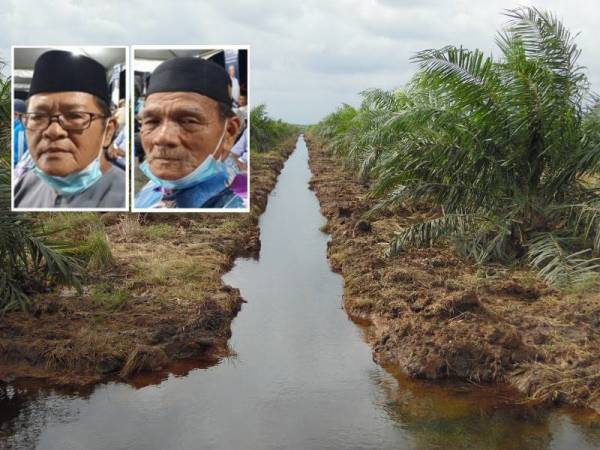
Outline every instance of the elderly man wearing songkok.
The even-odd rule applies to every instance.
[[[141,140],[146,159],[139,167],[151,181],[136,195],[135,208],[245,208],[244,199],[230,186],[233,179],[224,160],[235,142],[240,130],[240,121],[233,111],[230,79],[224,68],[210,61],[191,57],[178,57],[166,61],[157,67],[151,75],[144,107],[141,112]]]

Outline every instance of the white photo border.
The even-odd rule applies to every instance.
[[[125,56],[124,60],[125,68],[125,85],[127,88],[130,84],[129,79],[131,71],[129,46],[123,45],[50,45],[46,44],[44,45],[15,45],[11,46],[11,122],[11,150],[10,154],[11,178],[11,212],[130,212],[130,195],[128,195],[131,189],[129,162],[129,154],[126,160],[125,172],[126,176],[125,197],[125,207],[119,208],[106,208],[102,207],[94,208],[66,208],[62,207],[56,208],[17,208],[14,204],[14,190],[15,186],[13,161],[14,159],[14,110],[15,88],[14,81],[15,65],[15,49],[58,49],[67,51],[84,48],[93,49],[107,49],[112,48],[125,50]],[[125,125],[129,142],[130,126],[129,116],[127,116]],[[126,88],[125,97],[126,105],[130,105],[130,91]]]
[[[130,172],[131,184],[131,211],[138,213],[167,213],[171,214],[190,213],[249,213],[251,208],[251,153],[250,149],[251,129],[250,116],[248,113],[247,128],[247,150],[248,154],[247,171],[247,187],[248,203],[245,208],[135,208],[135,163],[132,161]],[[217,44],[206,45],[132,45],[130,70],[132,75],[130,78],[130,92],[134,92],[135,56],[136,50],[246,50],[248,57],[247,78],[248,82],[247,93],[247,108],[249,112],[251,108],[251,62],[251,54],[250,45],[234,45],[230,44],[224,45]],[[130,159],[134,158],[134,139],[131,140],[129,152]],[[131,124],[135,120],[134,113],[135,104],[132,104],[131,111]]]

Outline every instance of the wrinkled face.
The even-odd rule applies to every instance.
[[[235,67],[232,65],[230,65],[228,70],[229,70],[230,77],[233,78],[235,77]]]
[[[39,130],[26,130],[26,136],[32,158],[38,167],[48,175],[57,176],[65,176],[80,171],[89,165],[99,154],[103,146],[109,145],[114,131],[114,121],[98,118],[92,121],[89,128],[77,131],[67,131],[55,120],[49,124],[47,128]],[[42,113],[55,114],[71,112],[88,112],[102,114],[92,94],[81,92],[60,92],[56,93],[41,93],[30,96],[28,103],[28,113]]]
[[[175,180],[186,176],[200,165],[207,157],[215,152],[217,158],[231,149],[239,130],[239,119],[235,117],[226,120],[221,117],[218,103],[211,98],[192,92],[159,92],[148,96],[141,114],[141,140],[149,167],[153,174],[165,180]]]

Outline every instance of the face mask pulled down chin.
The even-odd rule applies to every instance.
[[[140,170],[152,181],[163,188],[172,189],[185,189],[202,182],[216,175],[222,175],[227,176],[227,170],[225,164],[214,157],[220,147],[225,135],[227,123],[226,121],[222,134],[214,150],[198,167],[188,174],[181,178],[174,180],[168,180],[160,178],[153,174],[146,160],[140,166]]]
[[[96,157],[87,167],[80,171],[62,177],[49,175],[44,172],[36,165],[33,170],[38,178],[50,186],[59,194],[63,196],[69,196],[78,194],[84,191],[96,183],[102,176],[99,157]]]

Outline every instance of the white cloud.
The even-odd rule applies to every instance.
[[[255,103],[266,102],[271,115],[290,121],[305,123],[317,121],[344,101],[358,105],[360,91],[371,87],[392,88],[404,84],[415,70],[409,59],[418,50],[454,44],[496,52],[494,41],[495,33],[507,19],[501,14],[503,10],[532,2],[520,0],[478,2],[463,0],[448,2],[437,0],[354,0],[283,2],[273,0],[213,2],[187,0],[176,2],[137,0],[129,1],[9,0],[0,11],[0,49],[2,58],[8,59],[11,45],[193,44],[251,44],[252,73],[251,100]],[[597,25],[600,21],[600,8],[591,0],[549,0],[535,2],[536,7],[554,11],[572,32],[582,32],[577,41],[582,49],[581,63],[588,67],[588,74],[596,90],[600,90],[600,49],[596,43]]]

